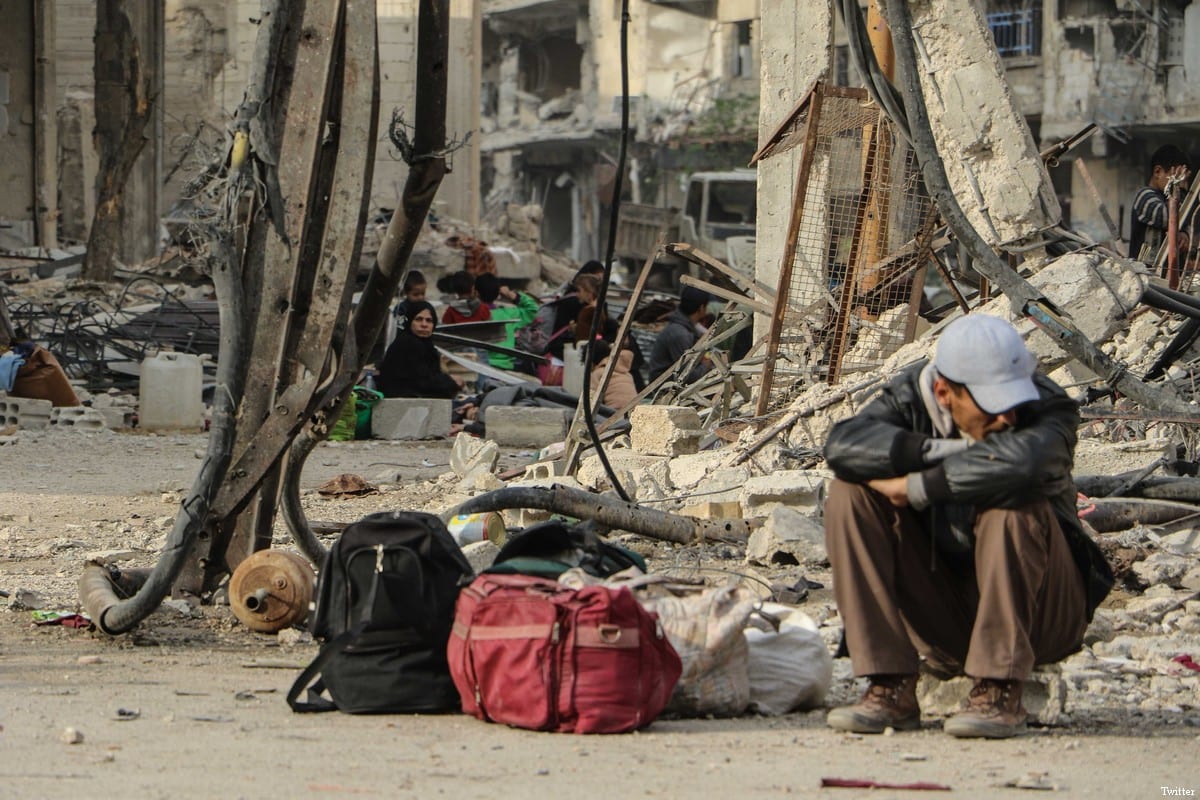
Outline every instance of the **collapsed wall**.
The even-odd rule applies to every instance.
[[[1019,241],[1061,221],[1061,209],[1029,128],[1013,99],[990,29],[978,6],[970,0],[917,0],[911,4],[914,36],[921,65],[921,84],[938,150],[955,193],[973,226],[990,246]]]

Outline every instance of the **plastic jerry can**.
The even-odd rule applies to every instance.
[[[202,396],[202,381],[203,371],[200,359],[197,355],[160,351],[156,356],[144,359],[141,365],[139,393],[139,428],[146,430],[200,430],[203,425],[204,406]]]

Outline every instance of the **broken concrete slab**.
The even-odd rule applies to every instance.
[[[823,526],[816,520],[784,505],[777,505],[768,516],[762,527],[751,533],[747,546],[745,562],[766,566],[777,565],[819,565],[828,561]]]
[[[830,473],[823,470],[781,470],[771,474],[753,477],[746,481],[741,491],[740,500],[745,516],[767,516],[777,505],[784,505],[813,516],[819,515]]]
[[[743,517],[740,505],[736,500],[719,502],[707,501],[685,505],[678,510],[678,514],[698,519],[739,519]]]
[[[1174,441],[1166,437],[1156,437],[1136,441],[1122,442],[1108,442],[1096,439],[1080,439],[1075,450],[1074,475],[1108,475],[1141,469],[1160,459],[1174,460],[1176,456],[1176,446]]]
[[[670,460],[668,466],[670,480],[675,487],[681,489],[691,488],[705,480],[719,468],[728,457],[728,453],[722,450],[715,450],[677,456]],[[749,472],[748,468],[741,468],[745,475],[741,482],[749,478]]]
[[[564,439],[570,421],[570,413],[567,409],[524,406],[492,406],[486,412],[486,438],[500,445],[534,447],[541,447]]]
[[[1173,588],[1182,588],[1181,581],[1188,572],[1196,566],[1196,561],[1195,557],[1175,555],[1170,553],[1160,552],[1152,554],[1145,559],[1133,564],[1131,570],[1143,584],[1150,586],[1167,586]]]
[[[427,398],[385,398],[378,401],[372,411],[372,435],[376,438],[391,440],[417,440],[449,436],[453,404],[450,400]]]
[[[630,437],[633,449],[640,454],[671,457],[698,452],[700,439],[704,433],[698,412],[692,407],[655,405],[638,405],[629,416],[631,425]]]
[[[1044,166],[1027,122],[1017,107],[986,18],[971,0],[918,0],[910,6],[922,67],[919,71],[923,92],[929,103],[929,120],[949,181],[971,223],[990,246],[1030,237],[1061,221],[1061,212],[1052,182]]]
[[[451,469],[461,478],[465,480],[480,471],[492,473],[498,461],[499,455],[499,447],[495,442],[477,438],[464,432],[457,435],[452,446],[449,461]]]
[[[669,478],[668,462],[660,457],[644,455],[629,450],[613,449],[605,451],[610,464],[624,487],[634,498],[640,500],[659,499],[669,496],[673,486]],[[603,490],[612,488],[607,474],[598,456],[593,453],[582,458],[576,476],[582,485],[593,490]]]

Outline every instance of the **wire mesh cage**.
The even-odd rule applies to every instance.
[[[765,414],[816,381],[838,382],[844,373],[878,367],[885,358],[913,337],[929,249],[937,219],[934,205],[923,189],[912,149],[862,90],[817,83],[756,159],[772,156],[797,146],[803,146],[760,392],[758,414]]]

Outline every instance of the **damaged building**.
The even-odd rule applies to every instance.
[[[620,60],[611,56],[619,50],[620,5],[606,2],[483,0],[481,182],[487,215],[499,215],[509,203],[541,205],[541,246],[566,252],[578,261],[596,257],[602,252],[613,189],[621,119],[622,91]],[[718,149],[708,162],[685,164],[671,158],[676,143],[723,98],[757,96],[758,9],[756,0],[719,0],[715,2],[637,3],[632,6],[628,49],[631,150],[628,196],[635,202],[682,205],[681,179],[689,170],[743,165],[748,142],[732,153]]]

